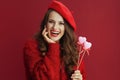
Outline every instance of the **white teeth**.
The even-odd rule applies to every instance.
[[[57,34],[60,32],[51,32]]]
[[[53,32],[52,30],[52,33],[57,34],[59,34],[59,32]]]

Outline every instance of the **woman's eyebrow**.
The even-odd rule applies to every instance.
[[[49,20],[53,20],[54,22],[54,19],[47,19]]]

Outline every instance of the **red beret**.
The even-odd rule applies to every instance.
[[[71,12],[70,11],[65,5],[60,2],[59,2],[55,0],[51,3],[51,4],[48,9],[52,9],[56,11],[61,15],[62,15],[63,18],[71,25],[75,32],[76,30],[76,24]]]

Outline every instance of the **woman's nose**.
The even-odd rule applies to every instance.
[[[54,29],[56,29],[58,25],[57,24],[56,22],[53,26]]]

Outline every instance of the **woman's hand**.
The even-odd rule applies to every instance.
[[[45,27],[42,33],[42,34],[45,40],[49,43],[55,43],[55,41],[51,40],[48,36],[48,34],[46,26]]]
[[[76,70],[72,75],[72,77],[71,75],[72,80],[83,80],[82,75],[80,72],[80,70]]]

